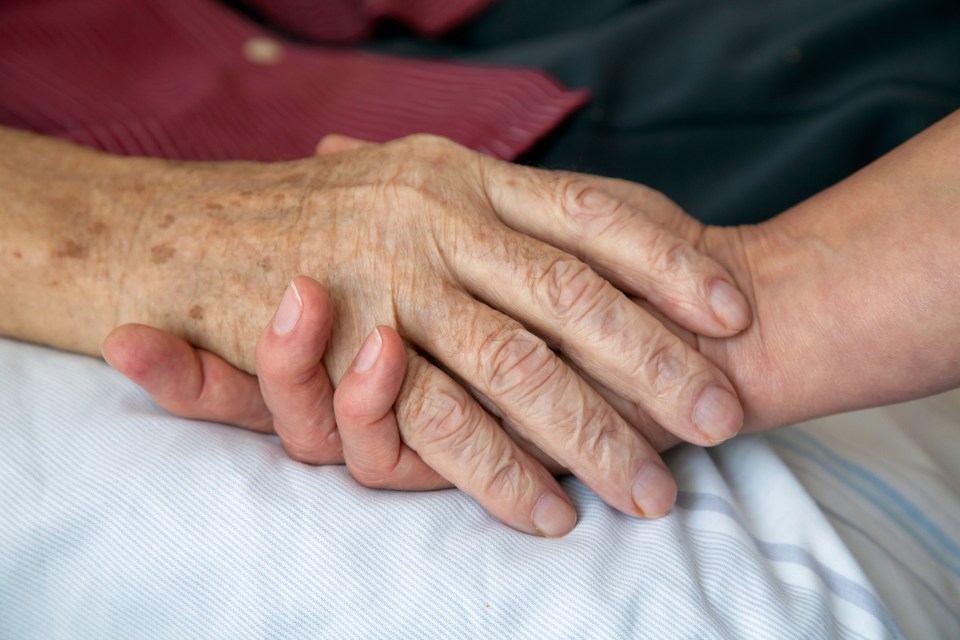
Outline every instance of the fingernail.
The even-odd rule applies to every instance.
[[[644,517],[660,517],[668,513],[674,504],[676,497],[676,485],[669,471],[658,462],[646,462],[634,478],[632,489],[632,497],[635,505]]]
[[[364,342],[355,359],[354,368],[358,373],[363,373],[369,370],[375,363],[380,353],[382,346],[382,339],[378,329],[376,327]]]
[[[750,310],[746,299],[741,292],[729,283],[723,280],[719,280],[713,285],[710,295],[710,304],[718,320],[727,328],[733,330],[742,330],[750,323]]]
[[[709,440],[714,444],[724,441],[737,434],[742,426],[743,420],[743,414],[739,402],[735,396],[724,388],[712,384],[703,391],[695,407],[693,418],[697,429]]]
[[[273,326],[274,332],[281,336],[289,334],[294,328],[299,320],[302,310],[302,302],[298,291],[293,281],[291,281],[286,290],[280,304],[274,317]]]
[[[538,501],[533,512],[533,523],[538,533],[546,537],[557,537],[562,536],[571,531],[576,524],[577,516],[576,511],[569,503],[553,493],[546,493]]]

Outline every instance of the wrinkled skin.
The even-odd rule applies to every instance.
[[[619,204],[690,243],[725,266],[736,279],[756,315],[750,327],[736,336],[721,338],[691,334],[661,316],[663,322],[727,373],[738,388],[745,412],[745,430],[767,429],[833,412],[918,397],[960,384],[957,293],[956,209],[960,118],[955,114],[862,171],[761,226],[734,228],[705,228],[681,213],[669,200],[633,183],[585,176],[578,177],[613,197]],[[292,390],[291,381],[327,377],[319,364],[323,349],[317,328],[334,310],[310,304],[306,294],[296,337],[280,339],[267,327],[257,350],[261,405],[245,409],[223,403],[228,398],[258,397],[255,379],[231,368],[219,358],[151,328],[128,325],[117,328],[107,346],[139,345],[151,348],[130,350],[121,370],[130,375],[131,367],[150,365],[151,379],[131,375],[174,414],[251,426],[258,416],[297,423],[316,408],[307,394],[277,394],[276,389]],[[383,325],[366,342],[356,362],[363,362],[370,343],[380,345],[374,366],[356,364],[339,382],[334,408],[348,466],[358,481],[371,487],[428,488],[437,477],[427,465],[410,464],[412,451],[399,440],[399,428],[390,409],[406,362],[398,334]],[[638,404],[585,377],[614,408],[661,450],[680,440],[646,417]],[[560,517],[540,533],[558,536],[573,527],[573,520]],[[553,226],[530,230],[538,236],[563,245]],[[193,370],[190,390],[175,382],[184,370]],[[306,290],[322,291],[321,284],[306,279],[300,283]],[[194,358],[194,367],[171,366],[185,358]],[[648,302],[634,300],[655,314]]]
[[[255,370],[253,347],[289,279],[298,272],[312,276],[325,285],[334,312],[331,339],[322,361],[336,384],[375,325],[393,327],[407,344],[408,368],[394,408],[403,441],[442,476],[473,495],[497,516],[520,530],[541,531],[534,510],[551,493],[570,508],[560,486],[528,450],[570,469],[612,505],[629,514],[661,515],[671,506],[676,488],[654,449],[634,427],[656,422],[677,438],[708,445],[735,434],[744,420],[731,383],[721,371],[621,291],[640,296],[686,329],[717,337],[732,336],[750,323],[749,308],[726,270],[694,249],[695,237],[682,237],[662,225],[656,216],[683,216],[665,197],[645,189],[625,204],[587,177],[531,170],[491,160],[438,138],[414,137],[387,145],[364,147],[290,163],[153,164],[133,189],[144,213],[135,235],[129,261],[119,296],[118,323],[138,322],[169,331],[251,373]],[[283,439],[292,457],[311,463],[338,462],[344,458],[332,415],[318,408],[309,426]],[[314,388],[318,407],[330,406],[330,385]],[[604,397],[617,398],[618,411]]]

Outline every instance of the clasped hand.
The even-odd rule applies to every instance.
[[[493,160],[436,137],[417,136],[380,146],[334,138],[324,141],[317,157],[289,163],[156,164],[150,177],[132,253],[150,258],[129,264],[118,314],[122,324],[104,342],[104,356],[173,413],[277,433],[292,458],[314,464],[347,463],[357,479],[370,486],[416,489],[455,485],[475,498],[496,517],[520,531],[561,536],[573,527],[577,515],[551,472],[568,469],[615,508],[631,515],[659,516],[671,508],[677,490],[656,449],[673,438],[704,445],[717,443],[737,433],[744,417],[731,383],[720,370],[666,326],[674,324],[705,337],[731,337],[750,324],[750,310],[730,274],[694,248],[701,227],[660,194],[632,184],[631,199],[616,197],[607,180],[521,167]]]

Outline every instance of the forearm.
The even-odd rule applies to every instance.
[[[150,159],[115,157],[42,136],[0,128],[0,229],[0,334],[82,353],[99,354],[102,340],[117,324],[137,322],[160,328],[221,354],[248,370],[253,370],[253,337],[269,317],[268,308],[287,280],[299,271],[289,246],[260,242],[270,217],[294,205],[301,191],[265,202],[263,198],[244,197],[236,185],[283,180],[262,166],[234,162],[225,185],[217,166],[198,163],[179,164]]]
[[[115,323],[118,298],[121,294],[123,266],[140,214],[133,202],[135,179],[117,159],[66,143],[0,127],[0,228],[4,229],[0,239],[0,334],[86,353],[98,353],[100,341]]]
[[[744,231],[742,262],[746,265],[757,311],[753,335],[739,338],[719,355],[738,379],[750,429],[777,426],[820,415],[918,397],[960,385],[960,202],[960,111],[857,174],[763,225]],[[738,368],[738,357],[763,364]],[[708,351],[718,345],[704,342]]]

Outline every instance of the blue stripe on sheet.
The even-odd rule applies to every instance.
[[[830,603],[824,589],[807,587],[784,581],[780,577],[769,576],[770,583],[778,585],[765,595],[777,610],[794,612],[799,619],[819,621],[819,627],[800,630],[790,625],[793,620],[783,620],[788,624],[783,628],[790,628],[790,636],[798,638],[842,638],[849,640],[866,637],[843,623]],[[688,538],[686,544],[701,560],[701,570],[713,571],[708,557],[725,557],[739,564],[740,572],[749,580],[769,575],[770,559],[757,552],[756,543],[740,534],[732,535],[690,526],[686,524]],[[775,637],[764,633],[764,629],[754,629],[754,638]],[[726,637],[736,636],[737,629],[726,626]],[[750,609],[748,604],[741,602],[739,607],[745,614]],[[780,636],[788,635],[785,631],[781,631]],[[710,611],[709,604],[703,610]],[[731,588],[737,588],[728,582]],[[704,591],[709,589],[705,584]]]
[[[960,545],[950,537],[920,509],[884,480],[869,470],[841,456],[821,443],[809,434],[793,429],[788,432],[771,433],[764,436],[774,445],[798,454],[812,461],[843,483],[861,495],[896,523],[938,562],[942,564],[956,577],[960,577],[960,568],[957,564],[957,559],[960,555]]]
[[[273,439],[216,425],[194,425],[158,413],[144,395],[99,363],[34,347],[14,349],[0,340],[0,407],[0,425],[14,426],[0,454],[0,478],[6,470],[14,481],[0,488],[0,512],[10,512],[15,520],[0,529],[0,638],[181,638],[203,629],[205,637],[474,638],[548,637],[553,638],[812,638],[903,637],[889,623],[841,597],[805,563],[803,537],[787,540],[800,546],[759,544],[741,529],[751,525],[735,502],[684,496],[689,507],[705,509],[705,528],[689,526],[696,511],[678,508],[675,515],[654,521],[638,520],[611,509],[577,479],[562,481],[581,516],[577,529],[561,541],[532,538],[503,527],[459,492],[407,494],[362,490],[341,467],[312,468],[288,460]],[[710,454],[690,446],[686,467],[693,485],[711,496],[727,488]],[[773,479],[788,470],[776,464],[757,468]],[[11,365],[26,358],[33,368],[11,374]],[[38,469],[41,477],[17,472],[26,467]]]
[[[840,523],[856,532],[871,543],[901,568],[904,572],[910,576],[921,586],[928,596],[938,603],[949,617],[953,619],[960,629],[960,615],[946,602],[935,588],[926,580],[901,559],[899,554],[893,552],[883,545],[865,529],[839,513],[822,504],[818,501],[819,508],[833,520]]]
[[[888,608],[875,594],[865,587],[836,572],[823,564],[806,550],[796,545],[785,543],[770,543],[758,539],[743,520],[735,507],[723,498],[714,494],[680,491],[677,497],[676,506],[683,509],[715,512],[726,516],[738,524],[743,531],[754,543],[757,549],[769,560],[803,566],[815,574],[828,589],[838,597],[854,605],[879,620],[892,636],[902,639],[903,635]]]

